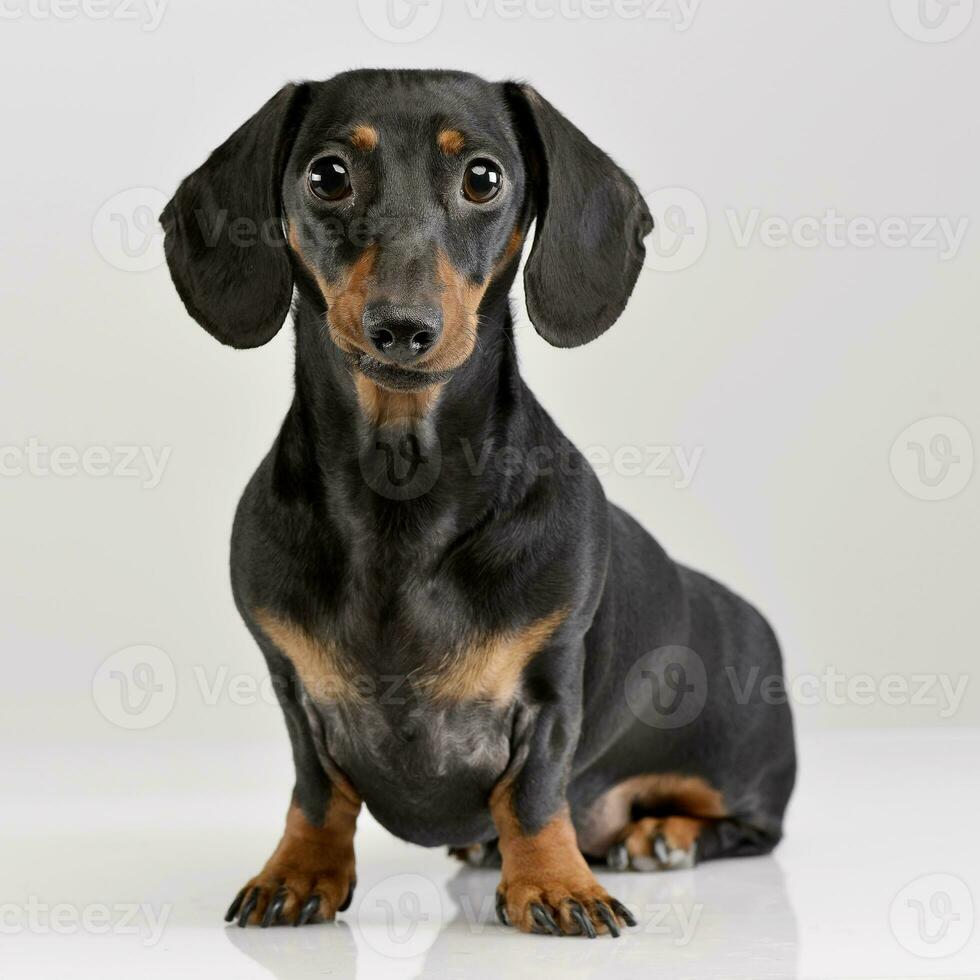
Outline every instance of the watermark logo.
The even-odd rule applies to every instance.
[[[939,873],[922,876],[907,884],[895,897],[891,905],[889,915],[891,930],[898,943],[906,950],[919,957],[935,959],[951,956],[963,949],[969,940],[974,926],[974,905],[971,893],[966,883],[952,874]]]
[[[647,204],[654,221],[654,228],[645,240],[646,252],[645,267],[660,272],[675,272],[690,268],[701,258],[708,244],[708,215],[704,202],[693,190],[681,187],[665,187],[645,196]]]
[[[972,436],[966,426],[954,417],[936,416],[917,421],[901,432],[892,445],[890,455],[890,469],[897,484],[912,497],[925,501],[941,501],[953,498],[965,489],[971,478],[974,467],[974,452]]]
[[[688,725],[699,717],[706,703],[708,690],[706,671],[703,661],[695,651],[681,645],[669,645],[647,652],[632,665],[625,680],[625,694],[628,705],[637,718],[651,727],[662,730],[676,729]]]
[[[442,0],[358,0],[361,19],[367,28],[379,39],[394,43],[409,43],[421,40],[433,32],[440,22],[442,11]]]
[[[440,892],[434,883],[422,875],[407,873],[387,878],[376,884],[364,895],[357,908],[356,915],[357,927],[370,947],[384,956],[396,959],[407,959],[422,955],[433,945],[443,924],[444,916]]]
[[[163,231],[157,219],[169,199],[159,188],[136,187],[117,193],[101,206],[93,219],[92,232],[93,241],[100,255],[112,267],[124,272],[147,272],[162,266],[165,260]]]
[[[914,40],[926,43],[942,43],[957,38],[967,30],[973,20],[975,0],[890,0],[891,14],[898,27],[908,36]]]
[[[420,430],[407,424],[390,426],[378,430],[358,456],[363,479],[376,494],[390,500],[401,501],[413,500],[429,492],[438,480],[442,467],[442,454],[440,442],[435,433],[424,427]]]
[[[161,649],[148,645],[134,645],[118,651],[107,658],[99,667],[93,679],[92,696],[97,709],[109,722],[123,729],[142,730],[157,726],[170,715],[176,700],[177,686],[175,666],[169,656]]]

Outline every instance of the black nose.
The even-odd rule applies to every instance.
[[[363,316],[363,327],[366,336],[374,347],[386,360],[400,364],[408,364],[418,360],[436,344],[442,332],[441,314],[434,308],[423,306],[400,306],[388,303],[373,303],[366,307]]]

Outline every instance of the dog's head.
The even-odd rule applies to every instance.
[[[419,390],[445,380],[472,355],[480,328],[480,309],[489,291],[510,286],[531,218],[536,218],[535,238],[525,271],[528,313],[538,332],[555,346],[579,346],[604,332],[622,312],[644,260],[643,238],[652,229],[651,217],[633,181],[530,86],[511,83],[492,84],[467,74],[435,71],[356,71],[323,82],[285,86],[184,181],[162,215],[168,260],[175,284],[191,315],[223,343],[240,348],[260,346],[276,335],[288,313],[294,287],[326,312],[329,338],[361,373],[388,390]]]

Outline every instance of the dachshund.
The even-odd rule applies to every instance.
[[[778,843],[795,776],[794,738],[777,639],[761,614],[722,585],[673,561],[639,523],[608,501],[593,469],[536,400],[519,373],[509,295],[534,223],[523,274],[528,318],[547,343],[563,349],[583,345],[603,334],[621,316],[641,269],[653,220],[634,181],[529,84],[493,83],[456,71],[357,70],[320,82],[285,85],[181,184],[161,216],[171,277],[189,314],[221,343],[244,350],[273,339],[291,311],[295,329],[295,394],[277,438],[246,487],[236,513],[231,544],[231,580],[237,607],[268,663],[292,745],[296,779],[282,839],[262,870],[237,894],[225,920],[263,926],[328,920],[349,907],[355,883],[354,827],[362,804],[394,835],[502,871],[495,904],[501,922],[529,933],[615,937],[637,919],[597,881],[593,869],[671,870],[718,857],[766,854]]]

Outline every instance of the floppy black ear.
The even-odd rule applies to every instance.
[[[282,174],[304,101],[305,85],[286,85],[182,183],[161,215],[168,264],[175,286],[189,313],[219,341],[239,349],[264,345],[278,332],[288,313],[292,294],[292,275],[282,230],[280,192]]]
[[[653,219],[634,181],[600,149],[530,86],[507,83],[505,88],[529,170],[536,220],[536,235],[523,273],[529,317],[539,334],[556,347],[572,347],[584,344],[606,331],[623,312],[645,258],[644,238],[653,228]]]

